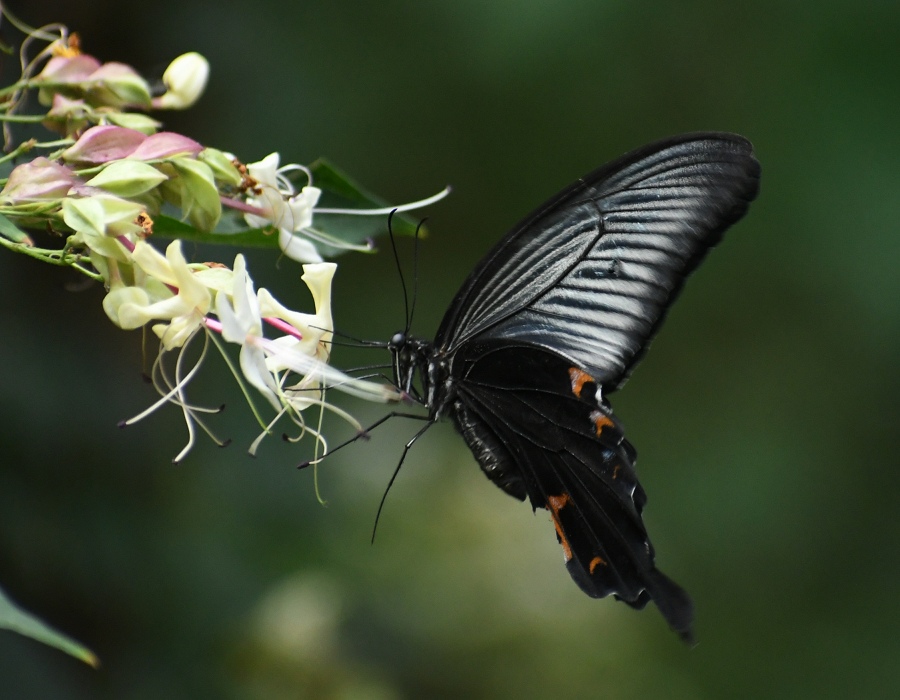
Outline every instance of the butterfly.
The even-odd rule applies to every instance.
[[[647,498],[635,472],[636,454],[609,402],[609,396],[623,385],[647,348],[688,276],[733,223],[742,217],[759,190],[760,167],[750,143],[741,136],[724,133],[700,133],[678,136],[640,148],[596,170],[559,193],[515,226],[477,265],[450,304],[433,342],[398,333],[390,340],[395,384],[427,409],[426,428],[443,417],[452,420],[487,477],[509,495],[549,511],[569,574],[587,595],[598,598],[611,595],[640,610],[652,599],[671,628],[687,641],[692,640],[693,602],[681,587],[656,568],[653,549],[641,516]]]

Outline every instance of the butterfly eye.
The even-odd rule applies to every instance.
[[[397,332],[390,340],[389,345],[390,349],[398,349],[406,343],[406,339],[405,334],[401,332]]]

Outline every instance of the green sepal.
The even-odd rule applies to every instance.
[[[22,243],[29,239],[29,236],[15,225],[11,220],[0,213],[0,235],[16,243]]]

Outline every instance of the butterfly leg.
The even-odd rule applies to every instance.
[[[428,421],[405,445],[397,465],[391,477],[380,502],[373,527],[371,542],[374,543],[375,536],[379,519],[387,496],[412,445],[436,422],[423,416],[411,416],[407,415],[406,417],[415,417]]]
[[[353,437],[349,439],[328,451],[327,455],[323,455],[323,458],[334,453],[342,448],[355,442],[360,439],[368,439],[370,431],[378,427],[391,418],[399,417],[427,421],[430,419],[426,416],[416,414],[400,412],[390,412],[368,427],[360,431]],[[308,460],[299,464],[296,468],[301,469],[309,467],[312,461]]]

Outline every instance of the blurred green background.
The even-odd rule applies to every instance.
[[[177,410],[164,411],[125,431],[115,425],[156,398],[141,380],[140,334],[115,330],[100,309],[101,289],[72,290],[73,276],[5,253],[0,261],[0,584],[21,604],[95,649],[104,664],[99,671],[17,635],[0,631],[0,698],[286,698],[886,698],[900,695],[900,524],[896,515],[900,316],[900,4],[894,2],[599,2],[593,1],[317,2],[158,0],[153,3],[19,1],[9,5],[31,24],[60,20],[81,33],[86,52],[158,75],[178,53],[197,49],[212,61],[211,83],[198,108],[166,117],[168,127],[252,161],[278,149],[286,161],[308,162],[322,154],[393,202],[410,201],[453,184],[453,197],[427,212],[432,235],[421,245],[416,333],[431,337],[453,293],[477,260],[523,214],[577,177],[632,147],[678,132],[709,129],[738,131],[753,140],[763,167],[762,196],[689,284],[644,363],[613,403],[640,455],[638,468],[649,497],[646,518],[661,568],[691,591],[697,605],[697,648],[684,648],[652,607],[641,614],[611,600],[589,600],[568,578],[550,521],[492,487],[449,424],[434,429],[415,446],[388,500],[374,547],[368,543],[376,507],[402,447],[418,425],[397,420],[328,461],[319,472],[326,509],[315,500],[311,471],[294,470],[309,451],[271,439],[253,460],[244,453],[256,429],[220,362],[210,361],[192,396],[229,409],[212,423],[235,442],[224,451],[203,440],[182,465],[170,464],[186,436]],[[390,255],[342,257],[335,285],[337,327],[359,336],[385,340],[402,325],[402,298]],[[272,255],[253,255],[250,271],[290,306],[310,308],[296,265]],[[343,403],[364,421],[377,419],[383,407]],[[340,349],[334,361],[348,367],[360,358]]]

